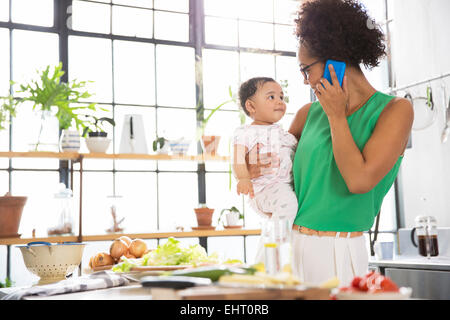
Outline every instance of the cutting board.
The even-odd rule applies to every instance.
[[[318,288],[288,289],[261,289],[239,288],[231,288],[215,286],[202,286],[179,290],[160,288],[151,288],[152,299],[157,300],[222,300],[330,300],[330,289]]]

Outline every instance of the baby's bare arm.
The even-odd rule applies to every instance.
[[[252,199],[254,196],[253,183],[252,185],[250,174],[247,168],[247,165],[245,160],[245,156],[247,152],[247,148],[242,145],[234,145],[233,167],[233,171],[236,178],[238,182],[237,187],[237,191],[238,195],[243,194],[249,194]]]

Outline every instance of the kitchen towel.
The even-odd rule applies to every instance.
[[[29,288],[20,289],[3,297],[2,300],[19,300],[26,296],[34,295],[43,296],[47,296],[84,291],[108,288],[118,286],[127,285],[130,281],[121,275],[105,271],[100,271],[92,274],[71,279],[64,280],[51,284],[36,286]]]

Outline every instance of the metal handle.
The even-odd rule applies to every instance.
[[[27,244],[27,250],[35,256],[36,256],[35,252],[29,247],[35,245],[40,244],[47,245],[47,246],[49,250],[50,256],[52,253],[52,244],[48,242],[41,241],[37,241],[35,242],[31,242]]]
[[[417,247],[418,247],[418,246],[415,241],[414,235],[416,230],[416,227],[414,227],[411,232],[411,240],[414,246]]]

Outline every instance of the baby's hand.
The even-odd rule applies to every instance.
[[[249,194],[251,199],[252,197],[253,199],[254,195],[253,185],[250,179],[240,179],[237,185],[237,191],[238,195],[243,194],[247,195],[248,194]]]

